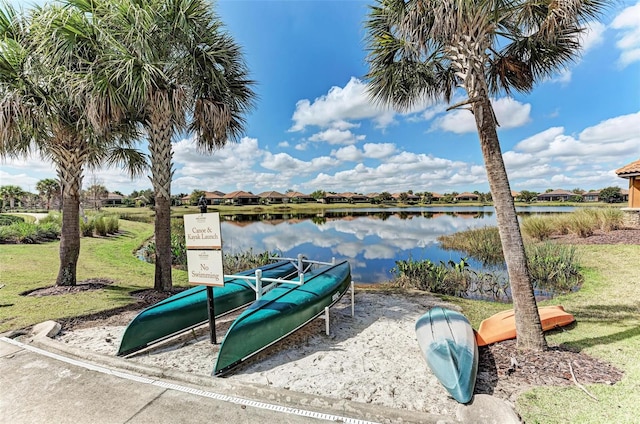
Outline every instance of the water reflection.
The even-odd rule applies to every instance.
[[[390,208],[386,209],[372,208],[331,210],[315,213],[268,213],[221,216],[224,252],[236,253],[252,249],[256,251],[278,251],[282,256],[293,257],[301,253],[314,260],[347,259],[351,263],[353,280],[360,283],[375,283],[389,281],[392,277],[390,271],[395,265],[396,260],[411,258],[418,260],[428,259],[434,262],[453,260],[457,262],[466,255],[460,252],[440,250],[437,240],[438,236],[469,229],[496,225],[493,207],[445,207],[441,208]],[[518,208],[518,214],[569,212],[574,209],[565,207],[553,208]],[[470,260],[470,266],[475,269],[482,268],[481,264]]]

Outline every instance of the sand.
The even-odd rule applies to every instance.
[[[289,337],[257,355],[225,377],[210,377],[262,384],[309,394],[314,394],[408,410],[414,410],[454,417],[459,404],[452,399],[429,370],[417,344],[414,327],[415,321],[431,307],[437,305],[454,308],[425,293],[400,294],[377,292],[355,291],[355,316],[351,317],[351,297],[349,292],[330,310],[330,335],[326,335],[324,318],[320,317]],[[191,373],[210,376],[214,366],[219,345],[212,345],[208,324],[126,360]],[[102,325],[62,332],[56,339],[72,346],[108,355],[115,355],[126,323],[134,314],[122,317],[122,325]],[[216,324],[218,343],[234,318],[230,316],[225,319],[219,319]]]

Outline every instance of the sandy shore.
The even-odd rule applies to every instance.
[[[232,380],[258,383],[299,392],[327,396],[402,409],[415,410],[436,414],[455,416],[459,404],[452,399],[429,370],[417,344],[414,328],[416,319],[434,305],[447,306],[438,299],[423,293],[407,294],[355,291],[355,316],[351,318],[351,297],[349,293],[330,310],[330,336],[325,335],[325,319],[318,318],[301,330],[256,356],[224,378]],[[215,363],[218,346],[211,344],[208,326],[204,326],[145,352],[127,359],[134,362],[209,376]],[[62,332],[56,339],[72,346],[114,356],[126,324],[135,314],[121,317],[122,325],[104,325]],[[234,317],[216,321],[218,343]]]

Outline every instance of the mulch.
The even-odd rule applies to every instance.
[[[607,362],[570,349],[565,346],[551,346],[543,352],[530,351],[518,348],[514,339],[479,348],[479,366],[475,392],[489,394],[513,402],[521,392],[536,386],[564,386],[575,385],[585,390],[582,385],[595,383],[614,384],[622,379],[623,372]],[[133,293],[137,302],[126,307],[65,320],[60,323],[68,330],[104,325],[126,325],[135,313],[180,291],[160,293],[150,289]],[[565,244],[627,244],[640,245],[640,229],[625,229],[606,232],[596,232],[591,236],[583,238],[573,235],[553,236],[552,241]],[[89,290],[103,289],[113,282],[107,279],[92,279],[83,281],[72,287],[61,287],[55,286],[39,289],[23,294],[31,296],[46,296],[73,293]]]

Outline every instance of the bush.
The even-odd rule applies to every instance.
[[[497,227],[482,227],[484,228],[470,229],[449,235],[437,237],[443,249],[461,251],[486,265],[495,265],[504,262],[501,242]]]
[[[30,244],[56,240],[60,234],[60,227],[54,223],[37,224],[33,223],[29,223],[22,221],[24,222],[17,222],[11,225],[5,226],[0,226],[0,243],[5,243]]]
[[[107,236],[107,228],[105,220],[103,216],[99,215],[94,218],[93,219],[93,224],[95,233],[100,236]]]
[[[624,227],[624,215],[623,211],[618,208],[607,207],[607,208],[598,209],[598,218],[600,229],[604,231],[610,231],[620,229]]]
[[[25,222],[24,218],[19,216],[3,214],[0,214],[0,226],[8,226],[14,224],[14,223]]]
[[[567,224],[570,232],[584,238],[590,236],[599,225],[599,220],[596,212],[591,209],[584,209],[572,213],[568,220]]]
[[[552,221],[546,217],[538,215],[532,215],[524,218],[521,223],[521,229],[523,234],[535,240],[539,240],[540,241],[548,239],[553,233]]]
[[[118,233],[119,229],[119,220],[118,216],[110,216],[106,218],[105,217],[106,230],[108,234],[114,234]]]
[[[575,247],[571,246],[551,243],[528,244],[526,248],[529,269],[535,288],[556,294],[566,293],[578,287],[582,282],[583,278],[580,272],[578,259]]]
[[[91,237],[93,236],[94,228],[94,220],[90,219],[85,220],[81,218],[80,221],[80,231],[81,235],[87,237]]]
[[[54,212],[50,212],[48,215],[43,218],[39,220],[39,224],[42,225],[46,224],[53,223],[59,226],[60,228],[62,225],[62,214],[60,213]]]

